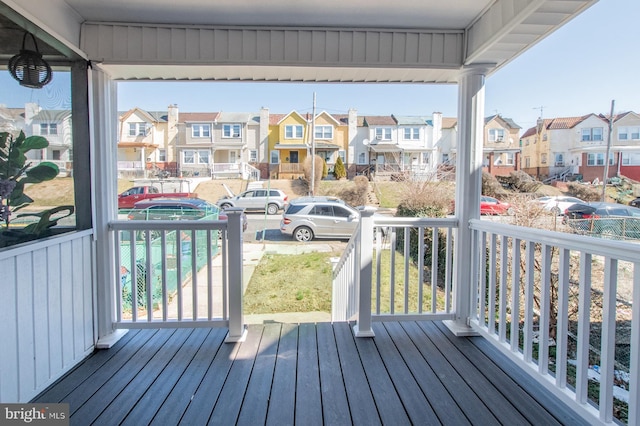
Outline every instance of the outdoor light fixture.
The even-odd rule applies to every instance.
[[[42,58],[42,54],[38,50],[37,43],[33,34],[26,32],[23,37],[22,48],[19,54],[15,55],[9,60],[8,67],[11,74],[19,83],[20,85],[31,88],[41,88],[52,80],[52,70],[48,63]],[[31,36],[36,51],[24,49],[27,35]]]

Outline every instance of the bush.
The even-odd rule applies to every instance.
[[[339,156],[334,167],[334,177],[337,179],[343,179],[347,177],[346,169],[342,160]]]
[[[359,206],[366,205],[367,201],[367,196],[369,189],[369,182],[367,178],[363,176],[355,176],[353,183],[350,187],[344,189],[340,192],[339,197],[347,203],[353,206]]]
[[[498,198],[502,198],[505,191],[502,186],[496,178],[492,175],[486,172],[482,172],[482,194],[485,195]]]
[[[542,182],[538,181],[528,174],[522,171],[515,171],[510,173],[508,180],[510,185],[513,189],[523,193],[534,193],[542,186]]]
[[[322,178],[323,167],[327,167],[324,161],[320,156],[316,155],[315,158],[314,186],[316,191]],[[312,163],[312,159],[311,155],[306,157],[303,163],[303,169],[304,179],[310,187],[311,179]]]
[[[583,200],[587,202],[594,201],[600,201],[601,197],[601,192],[596,188],[583,184],[576,182],[568,182],[567,186],[571,194],[572,195]]]

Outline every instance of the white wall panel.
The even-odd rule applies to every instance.
[[[94,338],[94,305],[92,275],[92,252],[91,231],[82,231],[0,252],[0,269],[4,278],[0,281],[0,322],[5,325],[0,328],[0,341],[16,343],[6,345],[0,353],[0,402],[27,402],[83,359],[93,350]]]

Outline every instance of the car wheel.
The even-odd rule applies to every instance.
[[[220,205],[220,207],[222,210],[233,207],[232,204],[228,203],[224,203]]]
[[[511,216],[515,214],[515,209],[512,207],[511,207],[506,211],[507,215],[511,215]]]
[[[267,214],[272,215],[274,215],[278,213],[278,209],[279,211],[278,205],[274,204],[269,204],[267,207]]]
[[[303,226],[298,228],[294,231],[294,238],[298,241],[303,242],[307,242],[312,240],[313,238],[313,233],[311,229],[307,227]]]
[[[561,214],[561,211],[559,207],[556,206],[551,209],[552,214],[557,216]]]
[[[616,239],[617,235],[614,229],[610,228],[606,228],[601,231],[601,237],[607,239]]]

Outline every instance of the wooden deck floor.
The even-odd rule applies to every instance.
[[[44,392],[34,402],[65,402],[70,404],[71,425],[143,425],[147,424],[170,425],[238,424],[243,425],[321,425],[375,424],[524,425],[582,424],[574,414],[500,354],[481,338],[456,338],[439,322],[375,323],[376,338],[354,339],[348,323],[280,324],[251,325],[245,343],[224,344],[226,329],[172,329],[131,331],[113,348],[96,352],[77,368]]]

